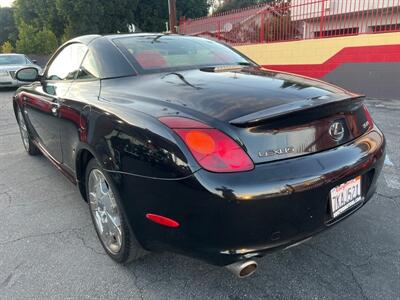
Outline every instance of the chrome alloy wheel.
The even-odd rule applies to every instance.
[[[18,122],[21,135],[24,146],[26,150],[29,150],[29,134],[26,125],[25,121],[22,114],[21,109],[18,109]]]
[[[114,194],[110,186],[102,172],[98,169],[95,168],[90,171],[88,182],[88,189],[90,210],[92,214],[99,236],[107,250],[113,254],[117,254],[121,250],[122,244],[122,234],[121,217]]]

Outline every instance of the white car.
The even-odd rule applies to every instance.
[[[19,69],[27,67],[34,67],[38,69],[40,74],[42,70],[41,67],[36,64],[36,61],[32,61],[26,56],[22,54],[0,54],[0,88],[5,87],[17,87],[23,85],[24,83],[16,79],[15,76],[16,73]]]

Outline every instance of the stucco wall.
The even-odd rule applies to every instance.
[[[321,78],[336,84],[343,84],[345,79],[347,89],[366,94],[371,97],[381,97],[400,98],[400,68],[393,66],[400,66],[400,44],[400,32],[395,33],[367,34],[343,37],[307,40],[267,44],[260,44],[235,47],[240,51],[265,67],[271,69],[295,73],[310,77]],[[355,81],[358,75],[363,81]]]

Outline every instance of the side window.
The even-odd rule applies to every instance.
[[[86,55],[80,68],[77,78],[82,80],[85,79],[95,79],[100,77],[98,69],[96,59],[91,51],[89,50]]]
[[[71,80],[75,78],[76,73],[78,73],[80,65],[85,54],[88,48],[84,45],[76,43],[66,46],[57,56],[52,62],[47,71],[46,78],[48,80]]]

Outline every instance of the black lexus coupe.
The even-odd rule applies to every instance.
[[[127,262],[151,251],[167,250],[198,258],[216,265],[226,266],[241,278],[254,272],[257,266],[255,259],[271,251],[295,246],[350,215],[364,205],[374,193],[385,155],[385,138],[374,123],[364,103],[364,97],[320,81],[264,69],[232,48],[207,39],[175,35],[153,34],[131,34],[103,36],[93,35],[76,38],[62,45],[50,60],[42,75],[34,68],[21,69],[16,75],[19,80],[31,83],[18,89],[13,99],[13,103],[24,146],[30,155],[42,153],[69,179],[77,185],[89,208],[99,239],[108,255],[118,262]]]

